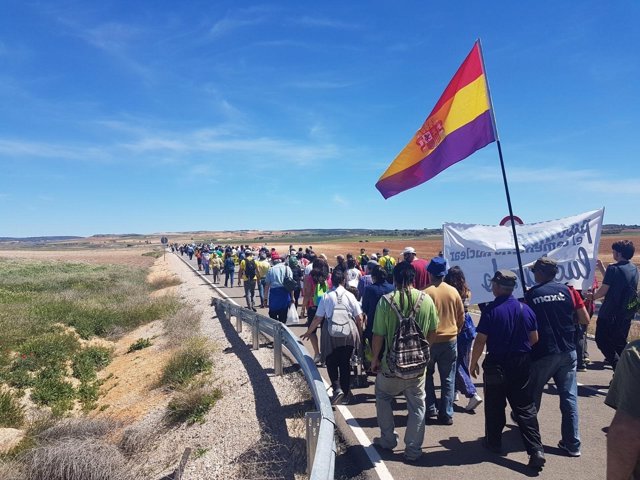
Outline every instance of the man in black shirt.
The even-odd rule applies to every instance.
[[[604,300],[599,310],[596,327],[596,344],[603,354],[606,360],[615,370],[619,357],[626,345],[629,329],[633,314],[627,311],[627,306],[630,300],[637,290],[638,284],[638,271],[634,264],[630,262],[635,252],[633,242],[626,240],[613,242],[612,248],[613,258],[616,263],[608,265],[605,272],[603,263],[598,259],[598,268],[604,276],[601,287],[594,293],[588,294],[587,299],[595,300],[604,297]]]
[[[532,356],[530,388],[539,413],[543,390],[548,381],[553,378],[560,401],[560,409],[562,413],[561,438],[558,447],[571,457],[579,457],[581,444],[579,433],[576,372],[577,360],[575,341],[576,324],[574,313],[584,322],[589,319],[581,297],[575,290],[554,280],[559,268],[556,261],[547,257],[540,257],[531,268],[534,274],[536,285],[526,292],[525,299],[536,315],[539,340],[532,348]]]

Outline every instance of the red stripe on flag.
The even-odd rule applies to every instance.
[[[482,64],[478,42],[476,42],[473,48],[459,68],[427,118],[431,117],[435,113],[460,90],[478,78],[483,72]]]

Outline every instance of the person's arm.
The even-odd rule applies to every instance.
[[[597,269],[603,277],[604,277],[606,270],[606,268],[603,263],[599,258],[596,263],[596,267]]]
[[[607,432],[607,480],[627,480],[631,478],[640,454],[640,423],[640,418],[632,416],[618,409]]]
[[[474,379],[479,375],[479,367],[478,362],[484,350],[488,336],[482,333],[477,333],[473,346],[471,359],[470,364],[470,372]]]
[[[372,341],[372,358],[371,365],[370,369],[372,373],[378,373],[380,369],[380,361],[379,357],[384,343],[384,336],[376,335],[378,334],[373,334]]]
[[[578,321],[579,325],[588,325],[590,321],[590,317],[585,307],[583,306],[575,311]]]
[[[313,320],[308,329],[300,338],[303,340],[309,340],[310,337],[315,331],[322,321],[324,317],[316,315]]]
[[[528,337],[530,345],[532,346],[538,342],[539,338],[537,330],[533,330],[528,332]]]
[[[595,293],[587,294],[587,298],[593,301],[597,300],[597,299],[605,297],[609,289],[609,285],[603,283],[600,287]]]

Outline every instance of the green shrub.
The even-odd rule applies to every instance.
[[[153,250],[155,251],[146,252],[142,254],[142,256],[149,257],[158,258],[163,256],[164,252],[165,251],[159,250]]]
[[[130,345],[130,346],[127,352],[128,353],[129,353],[147,348],[153,345],[150,339],[148,338],[139,338],[137,341]]]
[[[98,380],[92,381],[83,381],[78,388],[77,395],[80,402],[82,406],[83,411],[89,411],[94,409],[97,405],[97,401],[99,397],[100,389],[101,384],[102,386],[102,381]]]
[[[31,396],[31,398],[37,405],[45,405],[51,407],[53,414],[58,416],[73,408],[74,401],[76,394],[75,390],[72,384],[64,380],[63,376],[53,370],[46,369],[40,372],[36,378]]]
[[[82,350],[75,355],[72,362],[73,374],[75,377],[81,380],[89,380],[96,377],[96,372],[100,370],[109,364],[111,360],[112,352],[109,348],[98,346],[90,346]]]
[[[20,428],[24,421],[24,408],[13,393],[9,391],[0,391],[0,427]]]
[[[43,334],[25,342],[19,347],[20,359],[27,367],[31,371],[41,368],[63,363],[75,353],[81,347],[75,336],[69,333],[54,330],[52,332]]]
[[[198,338],[193,338],[186,343],[184,347],[172,356],[164,368],[161,380],[162,384],[176,387],[188,384],[195,376],[202,372],[209,371],[212,365],[210,357],[210,347],[206,339],[200,337]]]
[[[222,396],[221,390],[217,389],[210,390],[203,388],[182,392],[169,402],[168,407],[168,417],[171,421],[178,422],[185,422],[192,424],[196,422],[203,423],[206,415],[209,411]]]
[[[166,276],[158,277],[148,283],[152,289],[157,290],[173,286],[179,285],[183,282],[176,276],[170,276]]]

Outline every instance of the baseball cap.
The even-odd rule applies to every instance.
[[[503,269],[495,272],[495,273],[491,281],[496,283],[499,285],[507,287],[515,287],[517,279],[517,275],[509,270]]]
[[[554,259],[544,256],[538,259],[537,259],[533,266],[529,268],[534,272],[539,271],[545,273],[553,274],[557,273],[558,269],[557,263]]]
[[[408,254],[416,254],[416,252],[414,248],[412,247],[405,247],[405,248],[402,253],[403,255]]]
[[[438,256],[433,258],[432,258],[427,268],[427,272],[428,272],[436,277],[441,277],[445,276],[447,268],[446,267],[446,262],[444,258]]]

